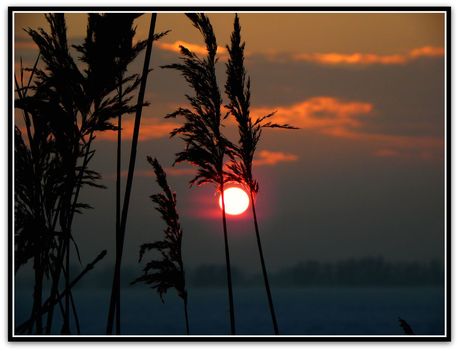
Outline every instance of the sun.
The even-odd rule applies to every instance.
[[[247,193],[243,189],[236,187],[230,187],[224,190],[225,206],[225,213],[231,215],[237,215],[241,214],[246,211],[249,205],[249,198]],[[222,208],[222,198],[220,194],[219,201],[220,208]]]

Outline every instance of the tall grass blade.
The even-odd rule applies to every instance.
[[[115,314],[115,310],[120,308],[120,283],[121,279],[120,274],[126,227],[129,204],[133,180],[136,158],[137,148],[141,118],[147,79],[148,75],[153,41],[161,37],[164,33],[157,35],[154,34],[157,13],[152,13],[151,17],[148,37],[142,74],[140,80],[140,85],[138,95],[135,118],[128,172],[119,229],[118,248],[116,258],[114,275],[111,294],[107,326],[107,335],[112,333]]]

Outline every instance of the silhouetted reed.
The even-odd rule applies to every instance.
[[[134,20],[141,14],[117,13],[110,13],[102,16],[94,14],[90,15],[89,20],[89,27],[92,28],[95,35],[95,48],[89,58],[91,61],[97,61],[97,56],[111,54],[115,60],[110,61],[110,65],[98,68],[108,76],[117,73],[117,88],[118,102],[121,103],[123,96],[123,80],[127,70],[128,66],[146,46],[147,40],[140,41],[133,45],[133,39],[136,32],[133,26]],[[116,253],[120,251],[119,236],[121,206],[121,197],[120,193],[121,185],[121,148],[122,126],[122,115],[118,114],[117,131],[116,173],[116,187],[115,191],[116,195],[115,223],[116,233],[115,237],[116,243]],[[120,335],[120,308],[116,308],[116,333]],[[120,297],[118,294],[117,306],[120,306]],[[95,81],[94,84],[100,84],[100,81]],[[97,44],[103,42],[103,46]],[[120,290],[119,285],[116,290]]]
[[[108,251],[104,250],[91,262],[72,280],[67,289],[71,289],[90,271],[94,268],[95,264],[102,260],[106,255]],[[58,304],[62,298],[66,295],[67,291],[68,290],[64,290],[64,291],[58,294],[58,296],[53,299],[49,298],[43,303],[41,310],[36,312],[43,314],[48,313],[50,309],[54,307],[54,305]],[[16,333],[20,334],[31,328],[34,322],[38,316],[34,316],[28,320],[16,327]]]
[[[179,135],[185,143],[185,150],[176,154],[175,164],[183,161],[188,162],[197,167],[197,175],[190,181],[190,185],[199,185],[209,183],[215,184],[222,197],[222,215],[227,273],[231,334],[235,334],[235,327],[230,258],[229,254],[224,195],[225,174],[224,167],[224,159],[230,143],[221,133],[221,124],[222,118],[221,107],[222,101],[217,82],[215,69],[217,44],[213,29],[208,17],[203,14],[187,14],[187,16],[203,36],[207,51],[206,57],[202,59],[185,47],[180,45],[182,63],[168,65],[163,67],[179,71],[195,92],[195,96],[186,96],[192,108],[179,108],[174,112],[166,116],[166,118],[184,117],[185,121],[182,127],[177,128],[171,132],[171,136]]]
[[[54,305],[48,310],[46,328],[41,323],[42,296],[38,291],[43,289],[43,273],[52,280],[49,300],[54,300],[59,294],[60,277],[63,272],[65,289],[62,334],[70,333],[70,317],[72,309],[78,331],[78,322],[70,286],[70,246],[72,242],[79,259],[79,251],[71,231],[74,215],[91,206],[78,200],[81,186],[101,186],[98,182],[101,175],[87,167],[96,152],[91,146],[98,132],[117,129],[109,122],[112,118],[135,111],[137,107],[130,104],[131,94],[137,87],[141,80],[135,75],[124,78],[121,83],[123,87],[121,97],[117,97],[119,70],[125,70],[125,63],[117,60],[108,49],[114,47],[105,40],[96,39],[102,30],[96,23],[103,15],[91,14],[88,18],[88,26],[86,38],[83,44],[75,47],[80,54],[79,60],[86,66],[81,71],[70,52],[64,14],[48,14],[46,18],[51,31],[27,29],[28,33],[39,48],[43,68],[35,66],[33,85],[26,88],[18,86],[15,107],[24,110],[29,142],[23,142],[20,130],[16,131],[15,160],[22,160],[15,165],[20,172],[32,171],[28,177],[34,179],[33,186],[25,175],[16,179],[15,184],[18,190],[15,194],[16,198],[15,215],[22,219],[18,222],[21,228],[15,228],[16,252],[24,251],[19,254],[20,265],[34,256],[35,286],[33,316],[36,316],[36,333],[51,333]],[[34,93],[29,96],[23,94],[29,90]],[[110,32],[105,26],[103,31]]]
[[[135,166],[138,140],[143,106],[145,105],[144,98],[148,74],[150,70],[149,68],[153,42],[166,34],[167,32],[156,34],[154,32],[156,20],[156,14],[152,12],[151,17],[142,73],[139,81],[140,83],[135,111],[135,117],[130,157],[124,197],[122,210],[118,228],[117,245],[115,267],[111,294],[106,332],[111,335],[116,311],[119,318],[120,304],[121,265],[125,235],[126,225]],[[120,334],[120,317],[117,321],[116,333]]]
[[[410,325],[403,319],[402,319],[399,317],[398,319],[400,326],[403,330],[406,336],[407,335],[415,335],[415,334],[412,329]]]
[[[148,161],[152,166],[156,176],[156,180],[163,192],[150,196],[153,202],[157,205],[156,209],[160,214],[167,226],[164,230],[164,239],[156,242],[142,244],[140,248],[139,259],[139,263],[143,258],[145,253],[156,250],[160,255],[161,259],[153,259],[147,262],[143,270],[143,275],[133,281],[131,284],[142,282],[157,290],[163,303],[163,296],[169,288],[174,288],[184,303],[184,309],[186,332],[189,335],[188,305],[187,292],[185,288],[185,275],[182,256],[182,240],[183,234],[178,215],[176,205],[176,195],[169,187],[166,174],[157,160],[147,156]]]
[[[255,230],[265,286],[274,330],[275,334],[279,334],[279,331],[270,289],[266,267],[262,248],[257,219],[254,198],[259,189],[258,183],[254,177],[252,169],[254,156],[257,145],[261,137],[262,128],[273,128],[296,129],[286,124],[281,125],[267,121],[274,113],[252,120],[250,113],[250,79],[247,75],[244,65],[244,51],[245,43],[241,43],[241,29],[238,16],[236,15],[234,21],[234,28],[231,38],[231,46],[226,46],[229,53],[229,59],[226,65],[227,81],[225,87],[225,91],[229,99],[229,103],[225,106],[230,110],[231,115],[236,119],[238,125],[239,135],[239,145],[234,147],[233,152],[229,153],[232,162],[227,166],[230,170],[228,177],[228,181],[234,181],[245,186],[249,191],[252,209]]]

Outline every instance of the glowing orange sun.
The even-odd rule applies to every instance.
[[[225,208],[225,213],[231,215],[237,215],[241,214],[246,211],[249,205],[249,198],[247,193],[243,189],[235,187],[230,187],[224,190]],[[219,201],[220,208],[222,208],[222,198],[220,194]]]

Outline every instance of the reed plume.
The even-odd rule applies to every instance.
[[[202,59],[185,47],[180,45],[182,63],[167,65],[163,67],[179,71],[189,85],[194,90],[195,96],[186,95],[192,108],[179,108],[174,112],[166,116],[166,118],[184,117],[185,121],[181,127],[174,129],[171,133],[172,137],[178,135],[185,143],[185,150],[176,154],[175,163],[188,162],[197,167],[197,175],[190,181],[190,185],[200,185],[208,183],[215,184],[222,197],[222,220],[224,236],[227,275],[231,333],[235,334],[234,310],[230,262],[227,233],[224,194],[225,175],[224,166],[224,159],[231,144],[223,135],[221,131],[223,117],[221,111],[222,100],[216,77],[215,67],[217,60],[216,56],[217,44],[214,32],[208,17],[203,14],[187,14],[194,27],[198,29],[203,36],[207,51],[207,55]]]
[[[230,171],[228,177],[228,181],[234,181],[245,186],[249,191],[251,203],[256,236],[266,292],[267,294],[272,321],[275,334],[279,334],[278,325],[273,302],[261,243],[254,199],[259,189],[259,185],[253,174],[253,160],[257,145],[261,137],[262,132],[262,128],[273,128],[296,129],[288,124],[277,124],[267,120],[274,115],[275,112],[253,120],[250,114],[250,100],[251,96],[250,87],[250,79],[247,75],[244,63],[244,53],[245,43],[241,42],[241,29],[238,17],[236,13],[234,21],[234,28],[231,38],[231,46],[226,46],[229,53],[229,59],[226,65],[227,80],[225,87],[225,92],[229,99],[229,103],[226,106],[237,122],[239,134],[239,143],[229,154],[232,162],[228,165]]]
[[[180,223],[177,208],[176,194],[169,187],[166,174],[156,158],[147,157],[148,162],[152,165],[156,176],[156,180],[163,192],[149,196],[156,205],[156,209],[160,214],[167,226],[164,230],[164,239],[156,242],[142,244],[140,248],[139,259],[139,263],[146,253],[152,251],[158,251],[162,259],[151,259],[145,266],[143,270],[143,274],[130,284],[140,283],[142,282],[157,290],[163,303],[163,296],[169,288],[174,288],[177,292],[178,296],[183,300],[184,306],[186,333],[189,334],[188,306],[187,292],[185,288],[185,274],[182,256],[182,242],[183,232]]]

